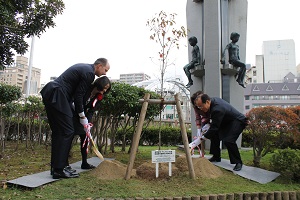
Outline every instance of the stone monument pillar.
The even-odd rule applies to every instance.
[[[221,55],[222,51],[230,41],[230,32],[236,32],[240,34],[240,38],[238,42],[240,55],[240,61],[245,63],[246,49],[247,17],[247,0],[187,0],[186,13],[187,20],[188,38],[192,36],[197,37],[202,57],[202,63],[191,70],[194,83],[190,88],[190,93],[192,94],[200,89],[212,97],[218,97],[223,98],[243,114],[244,98],[244,88],[237,83],[235,77],[238,71],[238,69],[228,63],[228,53],[226,54],[225,63],[224,65],[220,63]],[[191,123],[194,136],[196,133],[195,116],[192,110]],[[237,142],[238,146],[241,147],[241,136]],[[191,60],[191,48],[189,45],[189,60]],[[209,142],[206,142],[206,148],[209,148]]]

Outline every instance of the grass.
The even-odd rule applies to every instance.
[[[0,199],[80,199],[113,198],[119,198],[140,197],[144,198],[157,197],[171,197],[198,196],[208,194],[223,194],[230,193],[253,192],[290,191],[299,191],[300,185],[291,182],[280,177],[274,181],[266,184],[261,184],[245,179],[230,172],[222,169],[224,176],[216,179],[206,179],[204,178],[192,180],[188,175],[173,176],[167,179],[159,179],[151,181],[132,178],[128,180],[121,179],[115,180],[101,180],[93,176],[88,172],[81,173],[79,178],[73,179],[65,179],[48,184],[35,189],[27,189],[14,186],[6,188],[6,184],[2,184],[3,188],[0,191]],[[5,150],[1,155],[0,170],[0,180],[11,180],[29,174],[36,173],[42,171],[49,170],[50,150],[49,146],[46,150],[45,146],[33,145],[29,148],[25,148],[25,144],[21,144],[17,150],[15,149],[16,143],[8,143]],[[150,147],[139,147],[139,151],[136,155],[134,166],[137,166],[147,160],[151,160],[151,151],[159,149],[156,147]],[[119,161],[127,164],[129,159],[129,154],[122,152],[117,146],[116,153],[110,153],[104,156],[114,158]],[[253,158],[251,150],[241,150],[241,155],[245,164],[250,166]],[[79,144],[73,147],[70,162],[72,163],[80,160]],[[268,167],[270,154],[262,159],[262,166]],[[222,158],[228,158],[227,150],[222,150]],[[175,147],[163,147],[160,149],[174,149],[178,152],[182,152]],[[90,157],[95,155],[89,153]]]

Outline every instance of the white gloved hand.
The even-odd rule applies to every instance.
[[[205,133],[209,130],[210,127],[210,124],[205,124],[202,128],[201,130],[203,131],[201,131],[203,135]]]
[[[197,137],[201,137],[202,133],[201,135],[201,129],[197,129]]]
[[[208,140],[207,139],[204,135],[199,139],[202,141]]]
[[[84,130],[87,136],[91,135],[90,134],[91,125],[88,123],[84,125],[82,126],[84,126]]]
[[[189,144],[189,146],[192,150],[193,149],[198,146],[201,142],[200,137],[196,137],[198,138],[196,139],[192,142]]]
[[[80,118],[80,122],[84,127],[87,123],[88,125],[88,120],[85,116],[85,118]]]

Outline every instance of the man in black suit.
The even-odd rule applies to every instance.
[[[82,63],[71,66],[56,79],[46,84],[41,92],[47,115],[52,132],[51,164],[51,173],[54,179],[63,178],[71,178],[78,177],[78,174],[66,169],[69,152],[74,134],[73,113],[72,103],[74,102],[76,112],[80,118],[80,122],[83,126],[89,123],[85,116],[83,99],[87,91],[90,87],[96,76],[106,75],[107,71],[111,68],[106,58],[99,58],[92,64],[84,64]]]
[[[222,140],[227,148],[231,165],[232,164],[236,164],[233,170],[238,171],[242,170],[242,162],[241,158],[236,141],[246,126],[248,122],[247,118],[243,114],[238,111],[231,105],[223,99],[216,97],[211,98],[206,94],[200,94],[195,100],[195,104],[198,108],[204,112],[209,112],[211,121],[210,129],[203,135],[202,140],[209,139],[211,140],[210,154],[214,155],[209,159],[212,162],[221,162],[220,141]]]

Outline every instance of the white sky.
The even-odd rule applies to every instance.
[[[177,13],[176,24],[179,26],[186,26],[186,0],[153,0],[149,1],[143,0],[117,0],[113,1],[109,0],[64,0],[66,7],[63,14],[58,16],[55,21],[56,27],[49,29],[35,40],[33,59],[33,66],[41,69],[42,76],[41,83],[45,83],[49,81],[50,76],[58,76],[66,69],[70,66],[76,63],[93,63],[98,57],[104,57],[108,59],[112,68],[107,74],[110,78],[118,79],[120,74],[143,72],[149,75],[153,78],[159,77],[160,72],[157,64],[153,63],[149,57],[157,57],[157,53],[161,47],[153,41],[149,39],[150,29],[146,25],[147,20],[153,17],[162,10],[168,13]],[[299,16],[300,0],[248,0],[248,19],[246,55],[246,63],[255,65],[255,55],[261,55],[263,41],[272,40],[294,39],[296,52],[296,64],[300,63],[300,37]],[[170,65],[167,69],[168,76],[181,75],[185,82],[187,81],[182,68],[188,61],[187,39],[182,39],[183,46],[178,51],[175,47],[171,52],[174,65]],[[29,51],[25,56],[30,58]]]

